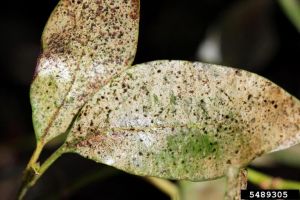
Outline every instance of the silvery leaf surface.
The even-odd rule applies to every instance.
[[[82,108],[67,138],[66,147],[67,151],[77,153],[85,157],[137,175],[196,181],[207,180],[225,176],[229,168],[241,168],[245,166],[255,158],[265,153],[288,147],[300,142],[300,102],[274,83],[258,75],[238,69],[196,62],[162,60],[138,65],[127,70],[112,80],[95,94],[93,98]]]
[[[51,15],[44,30],[42,38],[43,49],[37,66],[34,79],[31,88],[30,95],[33,114],[33,120],[36,138],[44,144],[66,131],[75,116],[87,100],[91,98],[96,91],[108,82],[111,78],[132,65],[136,50],[138,35],[139,11],[139,0],[133,0],[61,0]]]

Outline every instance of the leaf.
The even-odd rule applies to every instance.
[[[114,76],[128,67],[132,64],[135,54],[137,44],[139,15],[139,0],[117,0],[113,1],[105,0],[61,0],[50,17],[42,36],[43,51],[38,63],[34,80],[31,86],[30,98],[32,106],[34,127],[37,139],[42,141],[44,144],[60,134],[64,133],[79,110],[88,99]]]
[[[262,77],[246,71],[214,65],[181,61],[155,61],[133,67],[120,75],[96,93],[92,99],[84,106],[68,136],[66,144],[67,151],[77,153],[83,156],[137,175],[176,179],[186,179],[194,181],[213,179],[224,176],[230,168],[240,168],[246,165],[252,160],[264,153],[288,147],[299,142],[300,138],[300,104],[298,100],[270,81]]]

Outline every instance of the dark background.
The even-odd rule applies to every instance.
[[[255,72],[268,78],[299,98],[300,94],[300,68],[299,64],[300,46],[299,33],[276,2],[272,0],[246,0],[242,1],[234,0],[162,0],[141,1],[141,14],[140,35],[137,54],[135,63],[161,59],[176,59],[205,61],[243,68]],[[57,0],[29,0],[25,1],[1,1],[0,34],[0,84],[0,133],[0,199],[15,199],[22,171],[34,148],[35,142],[31,119],[31,109],[29,99],[29,89],[37,58],[40,51],[40,39],[42,31],[48,17],[56,4]],[[63,155],[46,173],[37,184],[35,188],[29,191],[28,199],[43,199],[49,197],[56,199],[168,199],[169,198],[139,177],[132,176],[98,164],[75,155]],[[223,60],[208,60],[196,55],[199,47],[212,33],[220,36],[219,49]],[[299,169],[279,162],[275,166],[258,169],[269,174],[300,181]],[[46,157],[54,150],[50,146],[41,157]]]

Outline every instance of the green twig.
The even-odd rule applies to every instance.
[[[55,160],[56,160],[65,152],[64,145],[63,145],[54,152],[40,167],[37,161],[43,147],[44,146],[41,146],[37,145],[37,147],[25,170],[21,187],[18,197],[19,200],[23,199],[27,192],[36,182],[51,165]]]
[[[270,176],[264,174],[248,168],[248,180],[254,184],[259,186],[264,189],[296,189],[300,190],[300,182],[293,181],[289,180],[285,180],[280,178],[277,178]]]
[[[297,29],[299,33],[300,31],[300,2],[299,4],[298,0],[278,0],[278,1],[282,8],[285,13],[290,20],[295,26]]]
[[[179,190],[177,186],[173,183],[167,180],[162,179],[153,177],[145,177],[146,180],[156,187],[169,196],[170,196],[172,200],[178,200],[180,199]]]

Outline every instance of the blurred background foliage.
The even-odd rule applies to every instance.
[[[200,61],[215,63],[246,69],[264,76],[281,86],[300,99],[300,71],[299,58],[300,52],[299,19],[297,13],[297,6],[292,6],[291,13],[287,7],[282,8],[282,1],[289,1],[299,5],[299,0],[282,0],[281,4],[274,0],[184,0],[150,0],[141,0],[141,13],[140,36],[135,64],[158,59],[176,59]],[[31,119],[31,109],[29,99],[29,89],[37,58],[40,52],[40,39],[43,28],[50,14],[58,0],[28,0],[26,1],[7,1],[1,2],[0,22],[1,26],[0,37],[0,66],[1,73],[0,114],[0,199],[14,199],[20,182],[22,171],[34,148],[34,135]],[[56,162],[29,193],[26,199],[132,199],[169,199],[166,195],[141,178],[127,174],[82,158],[76,155],[69,154],[64,156]],[[252,163],[252,167],[271,176],[300,181],[300,149],[299,145],[291,149],[262,157]],[[218,192],[222,193],[222,186],[215,188],[223,182],[219,180],[208,184],[184,182],[179,183],[185,198],[193,200],[200,199],[200,195],[208,195],[204,199],[214,199]],[[57,143],[52,143],[43,153],[42,158],[48,157]],[[249,188],[258,188],[250,183]]]

